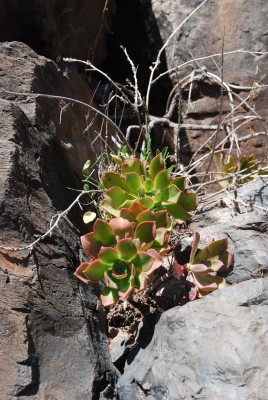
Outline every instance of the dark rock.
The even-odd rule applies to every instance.
[[[1,294],[0,317],[0,374],[1,398],[6,399],[68,399],[114,399],[114,384],[117,374],[109,358],[106,331],[106,319],[104,311],[97,308],[100,287],[80,285],[73,275],[73,271],[80,263],[80,247],[78,231],[67,217],[61,219],[56,229],[32,249],[22,249],[48,230],[51,218],[66,208],[77,195],[66,187],[81,188],[79,169],[85,160],[99,155],[98,150],[92,151],[83,131],[87,125],[84,108],[70,107],[64,129],[58,122],[60,108],[50,101],[11,95],[3,92],[4,99],[0,99],[0,152],[1,156],[0,225],[0,280]],[[1,62],[1,85],[3,89],[21,92],[37,90],[65,94],[90,99],[91,93],[77,75],[62,76],[54,63],[38,56],[25,45],[17,43],[1,44],[0,52]],[[100,128],[96,119],[93,125],[87,133],[95,138]],[[16,251],[6,250],[3,246],[9,247],[22,248]],[[74,213],[79,213],[78,205]]]
[[[80,3],[74,0],[70,0],[67,2],[61,2],[57,0],[23,0],[19,3],[15,0],[0,0],[0,41],[16,41],[23,42],[29,46],[38,53],[54,60],[60,57],[72,57],[85,60],[89,59],[98,65],[106,56],[106,40],[109,33],[110,20],[115,8],[114,1],[96,0]]]
[[[134,361],[125,367],[125,371],[118,383],[119,396],[120,400],[139,400],[146,399],[157,400],[204,399],[208,400],[221,399],[265,400],[268,395],[267,379],[268,375],[268,339],[267,335],[268,279],[258,279],[241,283],[225,289],[220,290],[200,300],[189,303],[182,307],[176,307],[163,313],[157,326],[152,340],[146,349],[141,349]]]

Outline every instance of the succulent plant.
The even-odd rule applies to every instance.
[[[113,304],[121,297],[127,298],[136,286],[137,290],[142,290],[146,288],[153,276],[154,271],[162,265],[162,259],[158,252],[151,247],[156,239],[156,232],[157,230],[155,221],[143,221],[137,224],[121,217],[117,217],[108,222],[97,218],[92,232],[81,237],[82,246],[86,254],[91,258],[90,262],[82,263],[75,272],[75,276],[85,283],[95,282],[104,279],[106,286],[102,292],[101,299],[104,306],[109,306]]]
[[[217,275],[217,273],[225,271],[233,266],[233,257],[227,250],[228,244],[227,239],[222,239],[213,241],[201,250],[198,251],[198,247],[200,242],[200,234],[196,231],[194,234],[191,253],[189,262],[183,267],[177,263],[177,262],[173,264],[174,275],[180,277],[184,268],[184,272],[188,272],[186,279],[194,284],[194,285],[189,294],[189,299],[193,300],[197,297],[201,297],[219,288],[225,287],[225,279],[221,276]]]
[[[155,222],[156,230],[155,238],[152,244],[150,244],[150,248],[154,249],[161,255],[166,254],[170,249],[168,245],[168,233],[167,229],[170,227],[171,223],[170,218],[166,210],[157,211],[155,212],[147,208],[142,204],[137,201],[134,201],[129,208],[120,208],[120,217],[124,218],[128,220],[137,224],[147,221]]]
[[[247,156],[243,156],[240,161],[238,160],[236,161],[232,155],[228,155],[221,151],[219,158],[214,154],[214,161],[216,165],[218,172],[215,176],[219,181],[218,183],[224,188],[229,186],[233,181],[235,174],[237,186],[240,186],[251,181],[256,178],[257,175],[267,175],[268,171],[260,169],[257,161],[253,155]],[[227,178],[223,179],[226,174]]]
[[[104,193],[104,200],[101,204],[101,207],[113,216],[119,216],[121,208],[129,208],[134,202],[138,202],[150,210],[157,211],[165,210],[180,223],[186,221],[191,217],[190,212],[196,209],[197,205],[197,198],[196,194],[185,191],[185,177],[172,177],[170,169],[165,169],[165,162],[162,153],[160,153],[152,159],[149,164],[137,158],[127,158],[118,165],[118,172],[104,172],[102,175],[102,183],[106,190]]]

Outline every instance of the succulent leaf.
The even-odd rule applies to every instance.
[[[137,249],[132,239],[123,239],[118,242],[117,247],[116,247],[120,257],[120,259],[131,260],[137,253]]]
[[[127,189],[132,193],[137,194],[139,190],[142,185],[142,180],[141,176],[138,173],[134,172],[130,172],[132,173],[127,173],[125,174]]]
[[[119,296],[118,291],[108,287],[105,287],[102,292],[101,295],[101,300],[102,304],[106,307],[110,306],[114,304],[119,300]]]
[[[181,192],[178,199],[178,202],[182,208],[188,212],[190,212],[196,209],[198,204],[196,194],[192,193],[185,192]]]
[[[88,281],[91,282],[96,282],[104,278],[104,272],[108,270],[110,266],[107,265],[100,260],[98,259],[96,259],[89,263],[88,263],[87,267],[83,272],[83,273]]]
[[[124,177],[117,173],[113,172],[104,172],[102,175],[102,182],[106,189],[109,189],[115,186],[118,187],[119,187],[124,190],[126,189],[126,181]]]
[[[134,199],[134,197],[128,193],[127,193],[119,187],[117,186],[115,186],[105,191],[104,196],[105,200],[110,204],[113,209],[119,209],[127,200]]]
[[[155,202],[158,203],[164,202],[173,203],[173,204],[177,203],[179,196],[181,192],[175,185],[170,185],[159,192],[155,197]]]
[[[126,236],[131,237],[135,236],[134,235],[134,224],[128,220],[121,217],[116,217],[118,218],[113,218],[109,223],[109,224],[113,231],[116,237],[118,237],[121,239],[125,238]]]
[[[156,233],[156,226],[155,222],[151,221],[144,221],[146,222],[142,222],[137,225],[135,233],[135,238],[141,239],[140,240],[141,244],[146,243],[146,244],[151,242],[155,239]]]
[[[165,207],[166,209],[170,214],[173,217],[180,223],[182,223],[189,219],[192,216],[184,210],[179,204],[165,203]]]
[[[100,250],[101,246],[101,244],[95,237],[93,232],[92,232],[88,234],[86,234],[80,238],[82,239],[81,240],[82,246],[87,256],[88,256],[92,258],[98,258],[98,254]]]
[[[170,171],[166,170],[161,170],[156,176],[154,180],[154,188],[157,189],[161,189],[161,190],[169,185],[171,181],[171,176]]]
[[[104,247],[100,250],[99,254],[99,258],[103,263],[109,265],[107,266],[112,266],[116,259],[117,260],[119,257],[118,251],[114,248]]]
[[[111,245],[115,244],[116,240],[115,238],[115,234],[112,228],[109,223],[102,220],[101,219],[97,219],[93,227],[93,230],[95,239],[103,245]]]
[[[176,177],[178,178],[173,178],[171,182],[171,183],[175,185],[182,191],[186,190],[185,189],[186,179],[185,177]]]
[[[144,198],[139,198],[138,201],[147,208],[149,209],[153,209],[154,205],[155,205],[154,200],[150,197],[142,197]]]
[[[140,174],[142,173],[142,163],[139,159],[135,158],[129,158],[125,160],[122,165],[122,173],[125,174],[133,172]]]
[[[164,169],[164,165],[165,166],[163,157],[161,153],[158,154],[158,155],[154,157],[150,163],[149,168],[149,176],[151,180],[154,180],[157,174]]]
[[[201,261],[205,261],[222,253],[227,250],[228,244],[227,239],[221,239],[212,242],[201,250],[196,256],[195,258],[195,262]]]

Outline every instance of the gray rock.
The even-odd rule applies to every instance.
[[[266,400],[268,396],[268,312],[268,279],[257,279],[232,286],[218,291],[200,300],[189,303],[182,307],[176,307],[163,313],[159,322],[156,327],[152,341],[146,349],[141,349],[134,361],[125,367],[125,371],[118,383],[119,396],[120,400],[140,400],[149,398],[153,400],[164,400],[200,399],[213,400],[217,399],[232,400]]]
[[[203,245],[214,239],[228,237],[229,249],[234,255],[235,260],[234,269],[227,278],[228,283],[237,283],[249,279],[262,277],[267,275],[268,271],[268,255],[267,251],[268,245],[268,178],[255,181],[240,187],[236,194],[232,193],[228,197],[224,198],[222,202],[227,207],[213,206],[214,207],[205,206],[194,216],[191,228],[200,232]],[[184,242],[184,247],[191,242],[188,240]]]

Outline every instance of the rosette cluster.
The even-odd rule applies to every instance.
[[[186,181],[184,176],[172,177],[171,171],[165,168],[165,161],[161,152],[153,158],[149,164],[137,158],[128,158],[123,161],[119,159],[119,170],[116,172],[104,172],[102,176],[102,183],[105,188],[104,197],[101,207],[113,216],[119,216],[122,208],[129,208],[131,204],[137,201],[148,209],[156,211],[165,210],[180,223],[184,222],[191,217],[190,213],[196,209],[197,205],[197,197],[195,193],[186,191],[185,186]]]
[[[81,237],[82,246],[86,254],[90,257],[90,261],[82,263],[76,270],[75,275],[85,283],[96,282],[104,279],[105,285],[101,295],[101,299],[104,306],[109,306],[113,304],[121,297],[126,298],[132,293],[135,287],[138,291],[146,288],[150,282],[155,271],[161,266],[163,261],[161,255],[168,251],[167,238],[165,228],[168,222],[168,217],[166,212],[154,213],[146,209],[140,203],[133,203],[131,207],[126,211],[122,210],[123,215],[128,215],[128,219],[119,216],[108,221],[97,219],[93,228],[93,232],[87,234]]]

